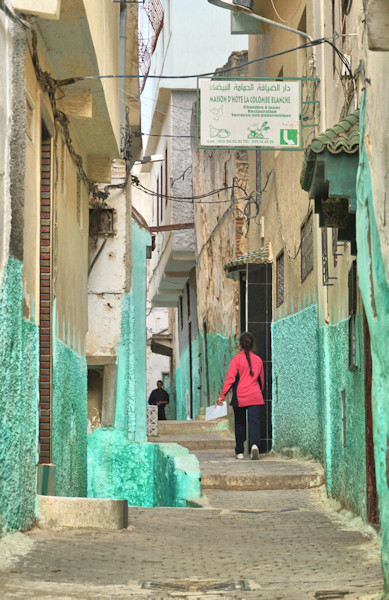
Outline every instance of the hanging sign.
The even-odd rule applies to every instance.
[[[198,147],[203,148],[222,148],[300,149],[302,145],[301,120],[301,80],[222,79],[198,78]]]

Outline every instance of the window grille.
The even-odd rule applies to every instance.
[[[329,284],[330,280],[334,280],[338,278],[334,277],[330,277],[329,274],[328,250],[327,228],[322,228],[321,233],[322,231],[322,272],[323,286],[332,286],[335,284],[330,283]]]
[[[164,14],[163,7],[160,0],[145,0],[141,9],[140,14],[138,36],[139,57],[140,85],[140,92],[143,91],[150,70],[151,62],[151,58],[155,50],[159,36],[162,30],[164,22]],[[142,15],[143,11],[147,16],[154,34],[148,38],[145,36],[146,27],[143,23]]]
[[[313,231],[313,213],[311,212],[303,224],[301,228],[301,281],[304,281],[309,274],[313,271],[314,261]]]
[[[278,256],[276,260],[276,303],[277,309],[284,301],[284,250]]]

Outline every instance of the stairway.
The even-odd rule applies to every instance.
[[[234,449],[235,445],[234,437],[229,428],[229,423],[228,418],[223,418],[212,421],[199,420],[185,421],[172,421],[170,420],[158,422],[158,436],[149,436],[148,441],[159,443],[177,443],[191,451]]]

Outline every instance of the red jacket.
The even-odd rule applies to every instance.
[[[231,405],[236,406],[244,407],[252,405],[263,405],[264,403],[262,392],[264,388],[264,371],[262,358],[250,351],[250,357],[253,374],[255,375],[251,376],[248,362],[244,351],[242,350],[238,355],[234,356],[231,360],[220,397],[224,399],[229,390],[233,387],[233,395]]]

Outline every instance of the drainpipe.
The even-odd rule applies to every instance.
[[[126,39],[127,17],[127,10],[126,1],[120,3],[120,31],[119,54],[119,74],[124,76],[126,73]],[[120,139],[121,139],[123,130],[126,126],[126,80],[124,77],[119,79],[119,83],[120,87],[119,92],[119,108],[121,132]]]

